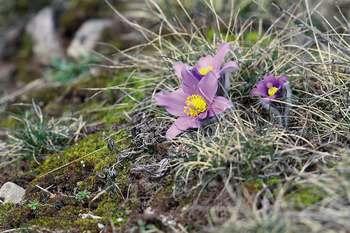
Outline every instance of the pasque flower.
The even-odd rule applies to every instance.
[[[269,110],[274,119],[278,121],[280,125],[286,127],[288,126],[289,112],[291,100],[292,93],[289,84],[287,76],[275,76],[271,74],[268,74],[263,77],[263,79],[256,84],[256,86],[252,90],[250,95],[260,97],[260,103],[265,109]],[[276,102],[272,100],[283,100],[283,102]]]
[[[199,128],[202,122],[207,118],[213,117],[231,107],[232,103],[224,97],[218,96],[216,95],[218,87],[218,81],[214,72],[209,72],[199,80],[194,75],[194,73],[184,67],[180,72],[181,78],[181,88],[173,92],[162,92],[155,95],[155,99],[158,105],[165,107],[168,112],[173,115],[178,117],[171,127],[167,130],[166,137],[171,140],[184,131],[190,128]]]
[[[211,72],[212,72],[217,79],[223,74],[227,72],[232,72],[238,69],[238,65],[237,62],[231,61],[225,63],[225,57],[230,50],[230,45],[227,43],[223,43],[218,46],[217,52],[214,56],[210,55],[200,58],[197,64],[192,67],[188,65],[181,62],[174,63],[174,68],[175,72],[180,79],[182,78],[182,70],[184,69],[188,70],[192,73],[193,77],[199,80]]]
[[[285,93],[284,89],[288,84],[288,78],[285,76],[275,76],[271,74],[268,74],[263,77],[263,79],[256,84],[255,88],[253,88],[251,93],[253,97],[254,96],[260,97],[262,102],[266,103],[270,103],[272,100],[284,98]]]

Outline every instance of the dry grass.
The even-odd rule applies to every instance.
[[[158,30],[151,30],[145,25],[137,24],[124,19],[145,37],[147,43],[124,51],[120,51],[116,68],[133,67],[154,77],[154,92],[165,89],[173,90],[178,86],[178,82],[172,71],[171,64],[175,61],[181,61],[192,64],[201,56],[214,51],[217,42],[228,41],[233,48],[230,58],[240,61],[241,67],[240,72],[232,76],[231,81],[232,85],[229,94],[236,107],[208,123],[202,129],[185,133],[173,142],[174,153],[170,155],[179,186],[176,190],[183,192],[198,190],[209,182],[214,177],[219,176],[223,178],[227,187],[237,187],[246,181],[257,179],[265,180],[274,177],[280,178],[279,195],[274,195],[274,200],[268,204],[259,202],[255,207],[247,208],[236,199],[231,221],[230,219],[221,232],[345,232],[349,227],[345,220],[349,213],[347,199],[347,192],[333,192],[348,186],[344,173],[337,174],[337,168],[343,167],[346,162],[339,164],[337,160],[348,158],[350,150],[348,146],[350,137],[349,71],[346,66],[350,61],[348,39],[347,29],[333,26],[318,11],[319,4],[311,6],[308,1],[301,1],[284,8],[276,4],[272,8],[275,14],[270,14],[262,8],[262,13],[269,15],[269,27],[265,26],[266,20],[252,18],[242,22],[238,17],[239,13],[234,10],[223,17],[215,10],[214,1],[204,1],[204,5],[214,19],[210,25],[199,25],[190,8],[186,8],[184,1],[173,1],[183,16],[168,18],[162,4],[155,1],[147,1],[154,16],[159,19]],[[249,92],[256,82],[267,72],[288,75],[293,94],[291,102],[279,104],[289,107],[288,127],[280,127],[276,122],[275,117],[260,106],[257,100],[250,97]],[[283,187],[288,186],[299,185],[301,181],[315,185],[321,182],[330,202],[323,201],[312,207],[299,211],[293,211],[281,204],[288,201],[284,200]],[[159,121],[172,121],[168,114],[152,104],[146,111],[155,112]],[[247,37],[247,32],[256,30],[259,32],[253,42]],[[314,26],[314,18],[321,19],[322,30]],[[239,193],[235,193],[235,198],[241,201]],[[214,34],[208,37],[208,27]],[[117,15],[123,16],[114,9]]]

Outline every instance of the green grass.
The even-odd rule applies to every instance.
[[[17,145],[20,149],[20,153],[25,158],[33,158],[35,159],[45,154],[54,153],[59,151],[68,146],[73,139],[79,132],[79,128],[83,123],[81,119],[69,118],[53,119],[48,119],[43,114],[40,107],[33,102],[33,107],[31,111],[24,112],[24,116],[14,118],[18,121],[15,129],[13,129],[11,134],[9,135],[11,144]]]

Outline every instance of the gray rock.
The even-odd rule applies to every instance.
[[[12,203],[16,204],[21,202],[23,199],[25,193],[25,189],[11,182],[8,182],[4,184],[3,185],[0,189],[0,198],[3,198],[5,203]]]
[[[40,63],[44,64],[48,64],[55,58],[59,58],[63,57],[63,50],[60,43],[58,34],[57,34],[54,21],[54,14],[52,8],[47,7],[39,11],[37,15],[32,18],[26,28],[27,33],[32,37],[34,44],[33,50],[36,57]]]
[[[89,55],[89,54],[95,47],[97,43],[101,38],[101,36],[104,30],[112,26],[112,21],[107,19],[92,19],[85,22],[79,29],[76,33],[69,47],[68,46],[67,54],[73,58],[77,58]]]

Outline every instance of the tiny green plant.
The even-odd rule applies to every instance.
[[[37,211],[40,207],[41,204],[37,201],[35,199],[34,201],[30,201],[27,205],[27,207],[33,211]]]
[[[96,63],[97,59],[91,56],[87,56],[89,57],[85,57],[78,61],[72,61],[64,59],[54,59],[51,64],[51,68],[47,74],[50,79],[61,84],[67,84],[83,76],[89,72],[92,63]]]
[[[75,194],[75,198],[77,201],[82,203],[89,199],[91,194],[89,191],[85,190],[84,191],[80,191]]]

